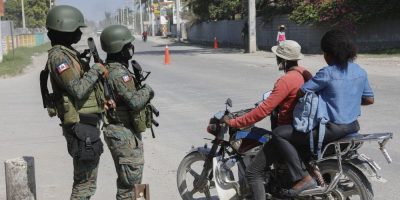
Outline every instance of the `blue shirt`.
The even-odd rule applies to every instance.
[[[304,92],[311,91],[319,94],[326,103],[326,110],[328,119],[332,122],[338,124],[348,124],[356,120],[361,113],[361,101],[362,97],[374,97],[373,92],[369,84],[366,71],[357,64],[353,63],[348,63],[348,68],[343,69],[335,65],[324,67],[310,80],[303,85],[301,89]]]

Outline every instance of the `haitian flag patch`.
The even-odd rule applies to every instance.
[[[131,78],[129,75],[125,75],[121,78],[123,78],[124,83],[128,82],[132,79]]]
[[[58,74],[60,74],[66,70],[70,68],[68,64],[67,63],[63,63],[56,67],[57,69]]]

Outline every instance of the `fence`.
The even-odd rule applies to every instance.
[[[34,33],[36,34],[31,34],[15,35],[14,37],[10,35],[6,36],[2,38],[3,42],[6,45],[3,45],[3,50],[4,54],[5,54],[10,51],[13,47],[13,43],[12,39],[14,39],[14,48],[23,47],[33,47],[41,45],[47,42],[48,40],[46,35],[45,37],[45,33]]]
[[[49,41],[47,36],[43,29],[31,29],[33,30],[26,29],[22,31],[20,30],[22,29],[14,29],[13,27],[13,23],[10,21],[1,21],[1,40],[3,56],[9,52],[14,48],[23,47],[33,47],[41,45]]]

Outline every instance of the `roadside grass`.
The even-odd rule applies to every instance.
[[[14,57],[12,51],[10,51],[5,55],[3,57],[3,61],[0,65],[0,77],[7,76],[14,76],[23,72],[24,68],[32,62],[32,56],[36,54],[39,54],[45,52],[49,49],[51,48],[50,43],[45,43],[45,44],[35,47],[20,47],[15,49],[14,52]]]

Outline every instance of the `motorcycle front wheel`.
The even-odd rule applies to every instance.
[[[217,200],[218,198],[216,188],[213,180],[209,180],[210,173],[207,174],[205,178],[207,179],[205,184],[199,188],[195,186],[198,181],[201,177],[201,173],[202,173],[207,154],[198,151],[194,151],[184,157],[179,166],[177,172],[177,185],[180,195],[183,200]]]
[[[343,174],[339,181],[337,186],[331,194],[334,200],[373,200],[373,191],[370,183],[366,177],[358,170],[350,165],[345,164],[343,167]],[[335,176],[336,172],[338,172],[338,167],[336,162],[327,162],[320,165],[320,171],[326,183],[328,184],[332,181]]]

